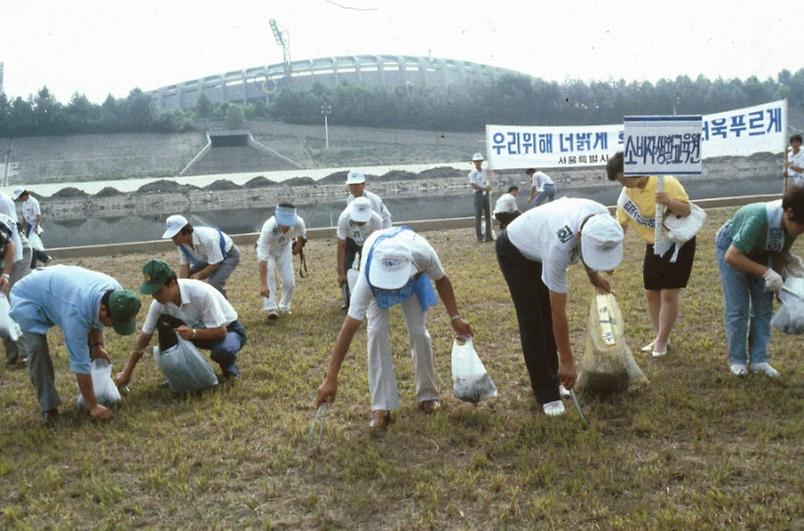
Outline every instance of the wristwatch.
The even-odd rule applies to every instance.
[[[461,316],[458,314],[456,314],[451,316],[451,321],[461,320]]]

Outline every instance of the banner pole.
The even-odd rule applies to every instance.
[[[664,209],[663,205],[656,203],[655,219],[654,252],[657,255],[661,256],[661,252],[659,249],[659,243],[662,238],[663,215]],[[656,192],[664,192],[664,175],[658,175]]]

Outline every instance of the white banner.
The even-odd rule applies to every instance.
[[[587,126],[520,126],[486,125],[486,156],[492,169],[575,167],[604,165],[610,155],[623,150],[623,124]],[[745,156],[760,152],[782,153],[787,143],[787,100],[781,100],[770,103],[703,116],[701,152],[703,158],[722,156]]]
[[[661,175],[700,175],[702,171],[701,142],[702,131],[702,116],[624,116],[624,176]]]

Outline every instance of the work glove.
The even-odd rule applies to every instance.
[[[763,275],[766,284],[765,289],[771,291],[775,294],[778,294],[782,290],[784,283],[781,275],[780,275],[770,268],[769,267]]]
[[[784,263],[782,270],[783,277],[804,277],[804,260],[800,257],[792,254],[788,252],[783,255]]]

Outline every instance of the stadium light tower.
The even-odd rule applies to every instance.
[[[289,81],[291,74],[291,65],[290,42],[289,32],[286,28],[283,33],[275,19],[270,19],[269,24],[276,42],[283,49],[283,57],[284,73],[286,82]]]
[[[328,129],[328,116],[332,111],[331,105],[324,101],[321,107],[321,113],[324,117],[325,137],[325,141],[326,149],[329,150]]]

